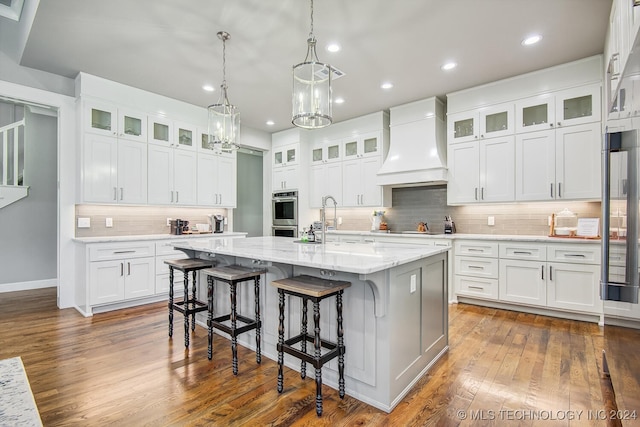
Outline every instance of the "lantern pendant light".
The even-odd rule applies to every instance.
[[[330,65],[319,62],[316,52],[316,40],[313,34],[313,0],[311,0],[311,30],[307,40],[308,48],[306,56],[303,62],[293,66],[292,123],[296,126],[309,129],[315,129],[327,126],[332,123],[332,101],[331,80],[333,71]]]
[[[208,106],[208,139],[209,147],[218,152],[230,152],[239,149],[239,137],[240,123],[239,114],[237,108],[229,102],[227,93],[226,74],[226,41],[230,38],[230,34],[225,31],[221,31],[216,34],[223,44],[223,80],[220,89],[221,91],[218,103]]]

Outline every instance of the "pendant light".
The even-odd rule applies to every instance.
[[[220,95],[218,103],[208,106],[208,124],[209,146],[219,152],[230,152],[238,149],[240,123],[239,114],[237,108],[229,102],[227,93],[226,74],[226,41],[230,39],[230,34],[225,31],[221,31],[216,34],[223,44],[223,79],[220,88]]]
[[[293,66],[292,123],[296,126],[309,129],[315,129],[327,126],[332,123],[332,104],[331,79],[333,70],[330,65],[319,62],[316,52],[316,40],[313,34],[313,0],[311,0],[311,30],[307,40],[308,48],[306,56],[303,62]]]

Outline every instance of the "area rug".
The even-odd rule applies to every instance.
[[[20,357],[10,359],[0,360],[0,426],[43,426],[39,414],[22,361]]]

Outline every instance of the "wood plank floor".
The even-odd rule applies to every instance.
[[[598,367],[603,347],[630,355],[612,367],[612,376],[624,377],[622,390],[616,390],[619,409],[640,410],[640,336],[637,331],[621,328],[608,328],[608,336],[598,325],[460,304],[450,306],[450,351],[413,389],[390,415],[347,396],[341,401],[334,389],[324,387],[324,416],[316,418],[314,401],[315,385],[311,377],[303,381],[296,372],[285,368],[285,390],[280,396],[276,390],[277,364],[266,358],[257,366],[254,352],[239,346],[239,376],[232,375],[229,342],[216,335],[213,362],[206,359],[206,329],[197,326],[190,353],[184,351],[182,329],[178,325],[173,342],[167,338],[167,304],[162,303],[111,312],[84,318],[73,309],[57,310],[55,303],[55,289],[0,293],[0,359],[21,356],[45,426],[74,425],[171,425],[244,426],[248,425],[407,426],[442,425],[606,425],[596,411],[604,409]],[[638,421],[630,420],[623,425],[640,425]],[[536,416],[552,419],[535,420]]]

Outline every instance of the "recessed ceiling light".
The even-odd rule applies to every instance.
[[[203,84],[202,89],[208,92],[210,92],[214,91],[214,87],[210,85],[204,85]]]
[[[266,120],[266,125],[271,126],[272,126],[276,123],[272,120],[268,120],[267,122]]]
[[[338,97],[334,99],[334,102],[337,104],[341,104],[345,102],[343,98],[342,97]]]
[[[521,44],[524,46],[527,46],[535,44],[539,42],[542,38],[542,36],[537,34],[536,34],[529,36],[523,40],[522,40]]]
[[[448,62],[441,66],[441,69],[446,71],[451,70],[457,67],[457,63],[453,62]]]
[[[383,89],[389,89],[393,88],[393,84],[389,82],[383,82],[380,87]]]
[[[340,51],[341,49],[340,45],[339,45],[336,43],[332,43],[328,45],[327,44],[326,50],[333,53]]]

